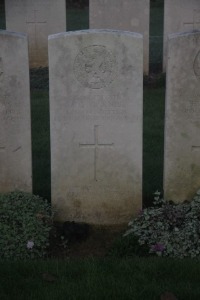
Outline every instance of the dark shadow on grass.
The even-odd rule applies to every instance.
[[[163,171],[164,149],[164,124],[165,102],[165,76],[163,75],[156,78],[149,77],[145,80],[144,93],[143,123],[143,206],[146,207],[152,205],[154,195],[153,194],[156,190],[163,191]]]
[[[35,69],[30,71],[31,91],[31,108],[32,130],[32,146],[33,186],[33,193],[45,198],[50,201],[51,199],[51,187],[50,183],[51,179],[50,174],[50,130],[49,107],[48,77],[48,68],[43,68],[45,69],[39,68],[41,69]]]
[[[6,27],[5,12],[5,2],[2,0],[0,0],[0,29],[4,29],[5,31]]]

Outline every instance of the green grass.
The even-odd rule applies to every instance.
[[[89,9],[87,8],[83,9],[68,9],[67,12],[67,30],[70,31],[75,30],[79,30],[88,29],[89,27]]]
[[[50,127],[49,120],[49,98],[48,91],[35,90],[31,92],[31,108],[32,114],[31,119],[32,117],[32,149],[33,171],[33,193],[40,196],[50,200],[50,134],[49,125]]]
[[[0,29],[5,29],[6,28],[5,25],[5,12],[4,1],[0,0]]]
[[[156,1],[154,4],[153,2],[151,3],[150,16],[150,36],[163,36],[163,25],[164,7],[164,2],[163,0],[161,1]]]
[[[95,300],[109,299],[131,300],[160,299],[160,294],[167,290],[172,292],[176,295],[178,299],[185,300],[199,299],[200,295],[200,287],[199,283],[200,271],[200,262],[196,260],[180,260],[153,258],[134,258],[120,260],[112,259],[94,259],[67,261],[53,261],[17,262],[13,263],[9,262],[4,262],[0,263],[0,274],[1,278],[0,285],[0,299],[3,300],[13,299],[17,300],[34,299],[40,300],[53,299],[65,300],[67,299],[82,300],[87,299]],[[48,282],[42,279],[42,273],[49,273],[56,276],[55,282]]]
[[[158,0],[156,1],[151,3],[150,16],[150,37],[149,44],[150,42],[149,49],[150,53],[149,54],[150,68],[150,72],[157,72],[162,70],[162,66],[163,46],[163,26],[164,6],[164,1],[162,0]]]
[[[163,171],[164,131],[164,121],[165,91],[164,87],[160,87],[152,89],[146,87],[144,90],[143,129],[143,201],[144,205],[148,205],[152,203],[153,198],[153,194],[157,189],[162,191],[163,187]]]

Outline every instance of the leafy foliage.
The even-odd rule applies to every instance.
[[[181,258],[188,257],[195,257],[200,255],[200,189],[191,201],[185,201],[185,202],[176,204],[171,201],[166,201],[160,197],[160,193],[156,192],[154,200],[154,207],[150,207],[143,210],[133,221],[129,223],[129,228],[124,236],[137,237],[139,245],[146,245],[149,249],[149,253],[155,253],[160,256],[177,257]]]
[[[51,209],[47,201],[37,196],[31,194],[17,191],[5,194],[0,194],[0,230],[1,234],[0,239],[0,259],[31,259],[45,256],[48,244],[50,231],[52,227],[52,214]]]

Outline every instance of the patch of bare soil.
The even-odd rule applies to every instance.
[[[104,257],[112,246],[116,239],[122,235],[126,229],[127,225],[115,226],[90,226],[89,228],[88,235],[82,239],[80,238],[72,238],[71,242],[65,239],[61,239],[62,233],[62,227],[58,225],[54,227],[54,231],[51,236],[50,247],[48,256],[52,258],[64,259],[69,258],[77,258],[100,257]]]

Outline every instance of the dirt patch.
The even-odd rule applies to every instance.
[[[65,239],[61,239],[62,233],[62,228],[60,225],[56,225],[53,232],[51,236],[49,254],[48,256],[52,258],[57,258],[61,259],[68,258],[76,258],[99,257],[104,257],[112,246],[116,239],[120,237],[123,234],[127,227],[126,225],[114,226],[90,226],[87,238],[77,240],[73,240],[69,242]]]

